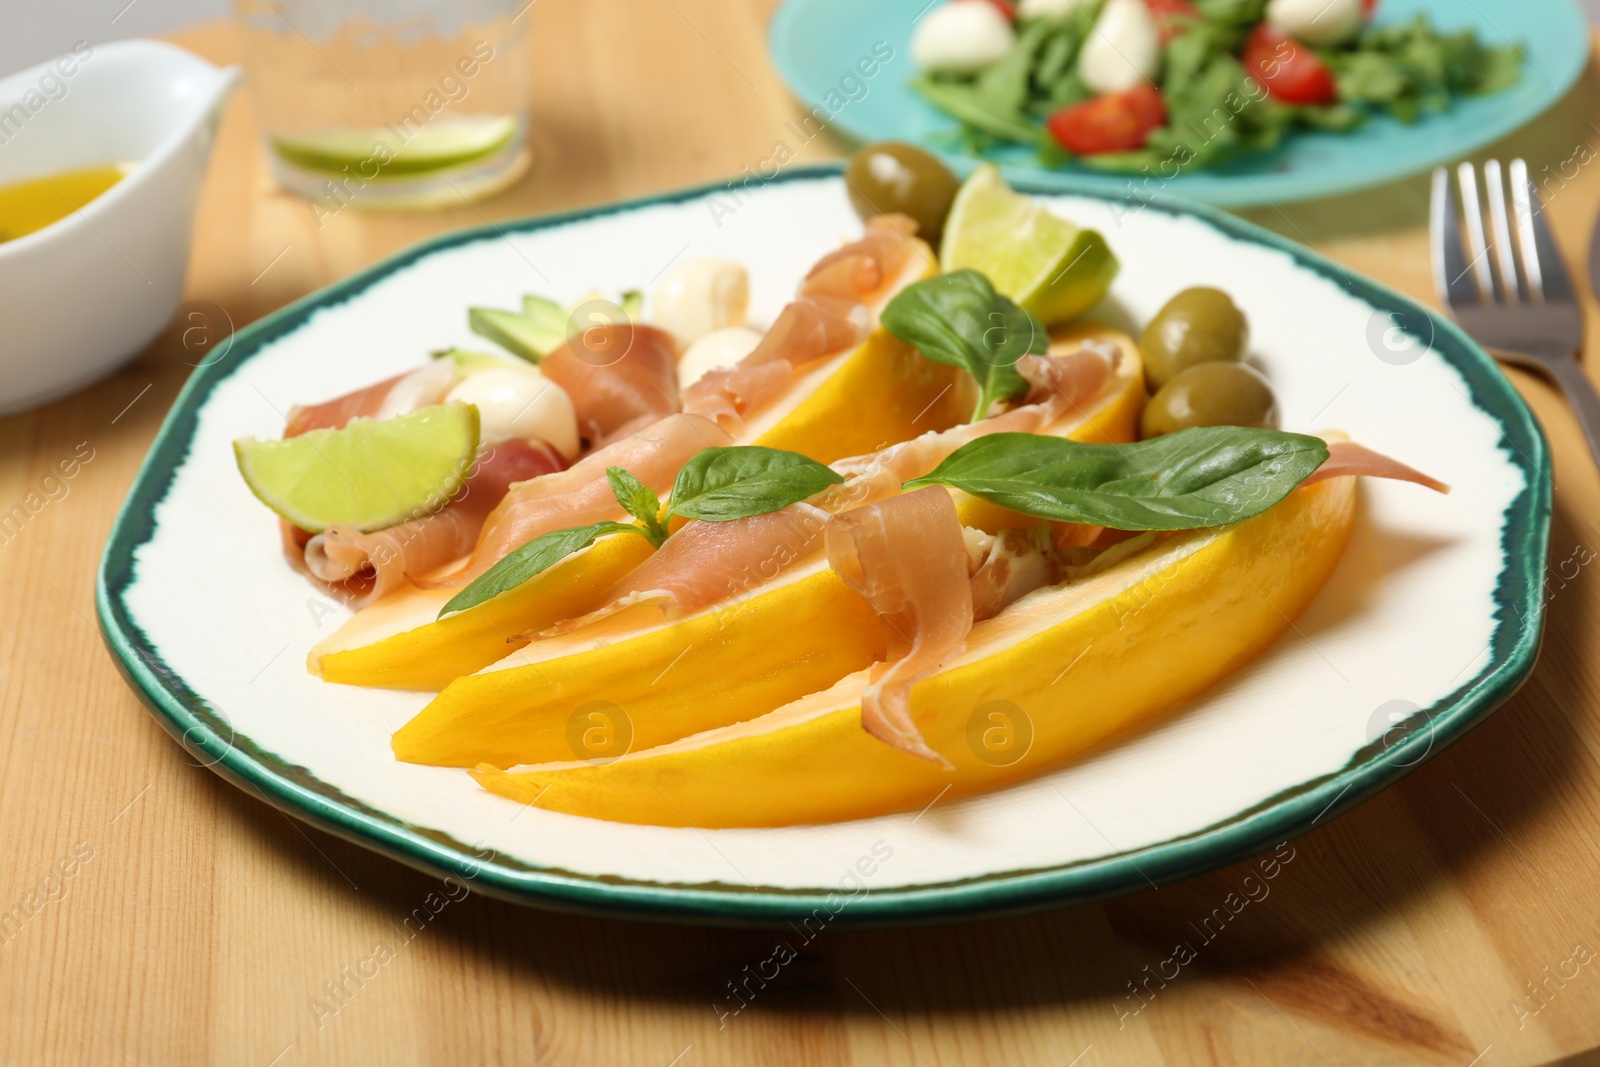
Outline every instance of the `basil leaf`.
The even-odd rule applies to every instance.
[[[1038,320],[1003,294],[996,293],[986,337],[995,343],[993,371],[998,372],[1001,367],[1022,382],[1020,389],[1011,383],[1006,394],[995,399],[1014,399],[1027,393],[1029,385],[1015,369],[1016,363],[1025,355],[1042,355],[1048,350],[1049,340],[1048,332]]]
[[[995,291],[989,279],[976,270],[964,269],[914,283],[893,297],[882,314],[881,323],[890,334],[918,348],[927,359],[967,369],[980,385],[980,395],[972,420],[986,417],[992,404],[1024,395],[1029,385],[1014,365],[1023,355],[1045,353],[1050,342],[1044,327],[1029,313]]]
[[[440,611],[437,617],[474,607],[505,591],[520,585],[574,553],[592,545],[599,537],[615,533],[629,532],[643,536],[646,532],[633,525],[617,522],[603,522],[587,526],[553,531],[531,540],[507,555],[454,596]]]
[[[905,483],[907,491],[934,483],[957,488],[995,504],[1035,517],[1128,530],[1178,530],[1231,524],[1263,512],[1281,500],[1329,457],[1326,444],[1318,438],[1266,429],[1211,427],[1188,429],[1135,444],[1086,444],[1062,438],[1014,433],[987,435],[960,448],[928,475]]]
[[[696,454],[680,469],[670,496],[669,513],[709,521],[728,521],[772,512],[805,499],[844,480],[830,468],[798,453],[758,446],[711,447]]]
[[[614,495],[622,507],[643,525],[645,535],[658,547],[667,535],[665,527],[660,518],[661,503],[657,494],[622,467],[607,467],[606,474]]]

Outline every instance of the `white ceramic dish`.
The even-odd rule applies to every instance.
[[[137,40],[77,49],[68,55],[0,80],[0,185],[78,168],[115,163],[135,164],[128,176],[82,209],[45,228],[0,245],[0,319],[7,339],[0,351],[0,414],[35,406],[98,379],[138,352],[164,327],[181,300],[195,209],[221,106],[237,79],[237,68],[220,69],[175,46],[156,41]]]
[[[276,436],[290,403],[322,399],[418,364],[430,349],[469,343],[467,305],[511,306],[528,290],[571,301],[590,289],[641,288],[680,255],[728,255],[751,267],[753,318],[770,320],[814,258],[859,229],[836,171],[812,168],[759,187],[730,216],[722,186],[557,218],[504,223],[439,239],[291,307],[239,334],[228,357],[193,377],[156,445],[106,552],[98,604],[110,647],[160,720],[206,762],[308,819],[418,866],[460,872],[486,891],[540,904],[729,921],[791,919],[828,906],[864,856],[874,872],[844,912],[849,920],[900,921],[1087,899],[1181,876],[1272,846],[1369,795],[1491,711],[1531,669],[1538,634],[1549,504],[1548,462],[1537,426],[1490,361],[1460,333],[1404,299],[1289,243],[1220,213],[1162,203],[1139,210],[1091,195],[1046,197],[1052,208],[1104,231],[1125,266],[1101,315],[1142,322],[1179,288],[1199,283],[1226,285],[1251,317],[1254,356],[1275,384],[1289,429],[1335,427],[1456,485],[1447,498],[1389,481],[1365,484],[1357,535],[1337,574],[1293,634],[1177,717],[1091,759],[1019,787],[910,814],[827,826],[703,832],[605,823],[525,807],[481,791],[464,772],[396,763],[388,739],[429,697],[330,685],[305,673],[305,653],[345,616],[283,562],[275,522],[239,479],[229,442],[240,435]],[[1403,740],[1390,729],[1396,700],[1414,709]]]

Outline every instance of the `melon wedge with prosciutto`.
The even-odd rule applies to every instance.
[[[1338,477],[1298,489],[1275,507],[1242,523],[1170,536],[1085,579],[1034,592],[970,630],[964,653],[910,689],[910,717],[923,742],[950,764],[947,768],[884,743],[862,729],[862,695],[873,682],[865,669],[765,715],[649,749],[639,748],[606,764],[569,762],[502,770],[485,763],[473,775],[491,792],[548,810],[621,822],[696,828],[768,827],[841,821],[921,809],[937,798],[968,795],[1033,777],[1172,712],[1270,647],[1319,591],[1343,552],[1354,518],[1355,478]]]
[[[625,580],[605,602],[617,605],[584,627],[561,627],[550,637],[529,633],[529,643],[478,673],[458,678],[393,737],[393,750],[402,761],[463,767],[592,758],[571,723],[596,701],[621,710],[629,720],[634,748],[655,745],[760,714],[872,664],[885,654],[883,625],[870,603],[829,567],[822,536],[826,516],[899,492],[900,482],[925,474],[964,442],[989,431],[1029,430],[1088,441],[1130,441],[1143,395],[1142,367],[1133,340],[1105,327],[1087,325],[1057,334],[1063,359],[1090,345],[1087,361],[1115,351],[1115,366],[1083,397],[1051,391],[1051,399],[991,419],[926,436],[868,456],[834,464],[848,479],[804,506],[824,514],[812,522],[750,523],[772,539],[743,553],[709,588],[711,598],[643,597],[650,584]],[[957,507],[967,525],[975,526],[978,501],[965,497]],[[675,534],[648,566],[664,565],[679,548]]]
[[[864,235],[819,259],[758,349],[731,372],[715,372],[686,390],[680,401],[676,388],[660,379],[663,334],[648,328],[613,327],[603,339],[572,340],[548,358],[552,378],[570,391],[593,451],[568,470],[513,486],[486,520],[467,559],[362,610],[309,654],[308,668],[330,682],[436,690],[507,655],[517,647],[506,638],[543,628],[603,605],[602,594],[639,562],[638,549],[592,547],[585,565],[560,569],[567,579],[537,583],[563,595],[538,601],[512,590],[474,611],[436,622],[434,617],[459,589],[518,546],[561,527],[623,518],[603,473],[607,466],[623,466],[659,493],[666,491],[680,465],[703,447],[753,443],[793,451],[824,462],[874,450],[959,421],[966,404],[955,368],[933,363],[877,327],[877,315],[896,292],[937,269],[931,249],[909,233],[908,221],[889,218],[869,224]],[[398,379],[373,390],[374,404],[391,392]]]

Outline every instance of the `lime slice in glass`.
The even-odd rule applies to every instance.
[[[520,126],[516,116],[481,116],[438,120],[419,129],[393,127],[351,128],[272,138],[272,147],[283,160],[307,170],[343,175],[347,167],[364,179],[389,176],[418,174],[448,169],[491,156],[515,139]]]
[[[994,166],[986,163],[975,170],[960,188],[947,218],[941,251],[941,268],[947,272],[968,267],[986,274],[997,290],[1037,316],[1047,326],[1067,321],[1090,308],[1104,296],[1118,270],[1118,262],[1101,235],[1052,214],[1036,201],[1009,189]]]
[[[289,439],[264,441],[248,437],[233,442],[238,466],[246,482],[259,499],[288,522],[314,533],[338,523],[367,533],[439,510],[461,487],[473,464],[479,440],[479,414],[475,406],[453,401],[384,420],[357,419],[340,429],[317,429]]]

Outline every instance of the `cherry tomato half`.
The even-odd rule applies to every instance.
[[[1144,84],[1124,92],[1101,94],[1089,100],[1057,110],[1045,121],[1049,132],[1067,150],[1084,155],[1138,149],[1146,144],[1152,131],[1165,124],[1167,117],[1165,102],[1159,90],[1154,85]]]
[[[1201,17],[1199,11],[1190,0],[1144,0],[1156,23],[1161,42],[1164,45],[1187,32],[1191,25]],[[1365,0],[1365,2],[1375,2],[1375,0]]]
[[[1241,61],[1247,72],[1261,82],[1269,94],[1285,103],[1298,104],[1324,104],[1333,102],[1337,97],[1337,86],[1333,74],[1312,49],[1266,23],[1262,23],[1251,33],[1242,50]]]

